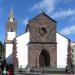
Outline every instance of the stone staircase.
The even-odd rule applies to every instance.
[[[25,69],[21,69],[21,71],[17,70],[16,71],[14,75],[75,75],[73,74],[68,74],[65,72],[65,68],[31,68],[30,71],[28,71]]]
[[[20,74],[31,75],[35,75],[48,74],[58,74],[56,73],[60,74],[64,74],[65,73],[65,69],[63,68],[57,68],[59,69],[55,68],[32,68],[28,71],[25,69],[21,69],[20,71],[18,70],[15,71],[15,74],[22,73]]]
[[[31,69],[35,72],[53,72],[51,71],[57,72],[61,72],[59,71],[65,72],[65,68],[52,68],[48,67],[50,68],[46,67],[48,68],[44,67],[42,68],[33,68]]]

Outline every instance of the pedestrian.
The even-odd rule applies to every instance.
[[[3,75],[4,66],[5,65],[1,64],[1,72]]]
[[[9,68],[8,71],[8,75],[13,75],[13,68]]]
[[[0,68],[0,75],[1,73],[1,66]]]

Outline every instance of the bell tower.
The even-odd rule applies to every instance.
[[[15,37],[16,39],[16,21],[15,21],[13,9],[10,10],[10,16],[9,14],[8,20],[6,26],[6,36],[5,47],[5,51],[6,63],[9,64],[13,64],[13,41]]]
[[[15,21],[13,9],[12,10],[11,8],[10,13],[6,27],[6,41],[12,41],[16,36],[16,22]]]

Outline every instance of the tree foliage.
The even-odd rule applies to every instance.
[[[0,58],[4,53],[4,46],[2,42],[0,40]]]

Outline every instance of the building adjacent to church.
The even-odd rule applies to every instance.
[[[71,53],[72,51],[72,59],[74,67],[75,65],[75,42],[72,42],[71,45],[72,49]]]
[[[42,67],[59,68],[65,68],[67,64],[71,64],[70,63],[71,56],[70,58],[71,53],[71,49],[70,45],[71,43],[70,39],[67,38],[62,35],[56,31],[57,23],[57,22],[50,17],[44,13],[42,13],[35,17],[29,21],[27,26],[26,31],[25,33],[17,37],[16,35],[17,35],[16,31],[17,27],[17,22],[16,24],[15,18],[13,12],[13,10],[11,10],[6,27],[6,34],[5,49],[6,63],[11,64],[15,65],[14,66],[14,67],[18,67],[22,66],[24,68],[28,65],[32,67]]]

